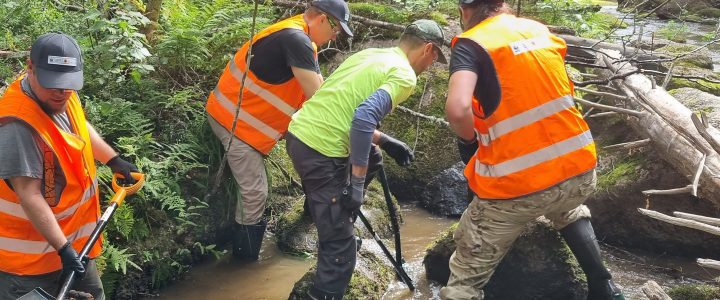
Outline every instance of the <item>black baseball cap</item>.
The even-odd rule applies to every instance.
[[[447,60],[442,51],[442,47],[444,43],[444,34],[441,28],[435,21],[425,19],[421,19],[415,21],[406,27],[403,34],[410,34],[415,36],[427,42],[429,42],[437,49],[438,53],[438,62],[445,64],[447,64]]]
[[[80,48],[76,40],[68,35],[54,32],[42,35],[34,42],[31,48],[30,56],[33,66],[33,70],[40,85],[45,88],[79,90],[83,88],[83,61]]]
[[[330,15],[339,21],[342,29],[348,36],[353,36],[352,32],[348,25],[350,17],[350,13],[348,5],[344,0],[313,0],[310,5],[317,8],[326,13]]]

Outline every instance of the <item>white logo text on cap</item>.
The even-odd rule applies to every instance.
[[[70,66],[74,67],[77,66],[77,59],[75,58],[70,57],[52,56],[48,56],[48,64],[53,65]]]

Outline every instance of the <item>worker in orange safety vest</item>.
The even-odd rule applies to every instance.
[[[262,218],[268,193],[268,184],[263,159],[285,134],[292,115],[299,109],[305,100],[311,97],[323,82],[317,59],[317,46],[335,39],[341,32],[353,36],[348,24],[350,15],[348,5],[342,0],[314,0],[304,13],[281,21],[263,29],[237,51],[224,70],[215,89],[210,92],[206,106],[210,126],[225,148],[232,141],[227,152],[228,164],[239,187],[241,197],[236,206],[232,241],[234,257],[244,260],[258,260],[266,223]],[[246,66],[249,49],[253,52],[250,66]],[[239,111],[236,119],[237,103],[242,95]]]
[[[528,223],[543,215],[559,230],[587,276],[589,299],[622,299],[622,294],[612,281],[612,276],[603,264],[590,219],[590,211],[583,203],[594,190],[596,182],[596,149],[589,128],[574,104],[572,84],[565,69],[564,58],[567,48],[564,40],[550,33],[547,27],[537,22],[514,16],[503,0],[460,0],[459,7],[464,32],[453,39],[449,86],[446,107],[446,116],[458,138],[461,157],[467,165],[464,173],[474,197],[462,216],[454,236],[457,247],[450,260],[451,275],[447,286],[440,293],[441,299],[483,299],[483,289],[499,263]]]
[[[39,37],[32,46],[26,72],[11,84],[0,99],[0,299],[16,299],[37,287],[47,290],[56,290],[63,273],[74,271],[83,279],[76,283],[75,289],[93,294],[94,299],[104,299],[103,289],[94,260],[101,252],[101,241],[95,243],[88,255],[89,261],[77,257],[95,227],[100,215],[95,160],[105,163],[114,171],[130,179],[130,172],[138,172],[137,167],[119,157],[86,120],[77,92],[83,85],[83,60],[79,46],[72,37],[59,33],[49,33]]]

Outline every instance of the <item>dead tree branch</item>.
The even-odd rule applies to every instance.
[[[611,145],[603,147],[603,149],[608,150],[629,150],[638,148],[643,147],[651,143],[651,139],[644,139],[642,140],[636,141],[623,143],[619,144]]]
[[[702,259],[698,258],[697,260],[697,264],[703,267],[711,268],[713,269],[720,270],[720,261],[713,260],[709,259]]]
[[[414,111],[410,109],[400,105],[399,104],[396,108],[400,111],[409,114],[413,116],[422,118],[432,122],[436,124],[447,126],[449,127],[450,126],[449,122],[445,121],[444,119],[432,116],[425,115]]]
[[[61,2],[59,1],[61,0],[51,0],[51,1],[57,9],[62,10],[78,12],[86,12],[87,10],[83,7],[72,5],[65,4]]]
[[[687,219],[696,221],[707,224],[713,226],[720,226],[720,219],[703,216],[692,214],[681,212],[673,212],[673,215],[679,218]]]
[[[591,107],[595,107],[601,109],[609,111],[618,112],[618,113],[627,114],[632,116],[639,117],[643,116],[643,112],[627,109],[611,106],[599,104],[579,98],[575,97],[575,101],[577,101],[583,104]]]
[[[715,235],[720,235],[720,227],[715,226],[711,226],[700,222],[669,216],[655,211],[639,208],[638,207],[639,212],[645,215],[658,220],[675,225],[695,229],[709,233]]]

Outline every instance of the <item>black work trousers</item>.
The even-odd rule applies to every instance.
[[[341,199],[341,193],[347,184],[349,176],[349,163],[347,157],[339,158],[328,157],[312,149],[289,132],[286,136],[286,147],[295,169],[299,174],[308,204],[309,211],[318,231],[318,254],[317,269],[314,282],[315,287],[324,291],[336,293],[344,293],[352,276],[356,261],[356,243],[354,235],[354,224],[353,213],[342,206]],[[368,170],[366,177],[366,187],[382,165],[382,155],[376,146],[372,146],[369,159]]]

